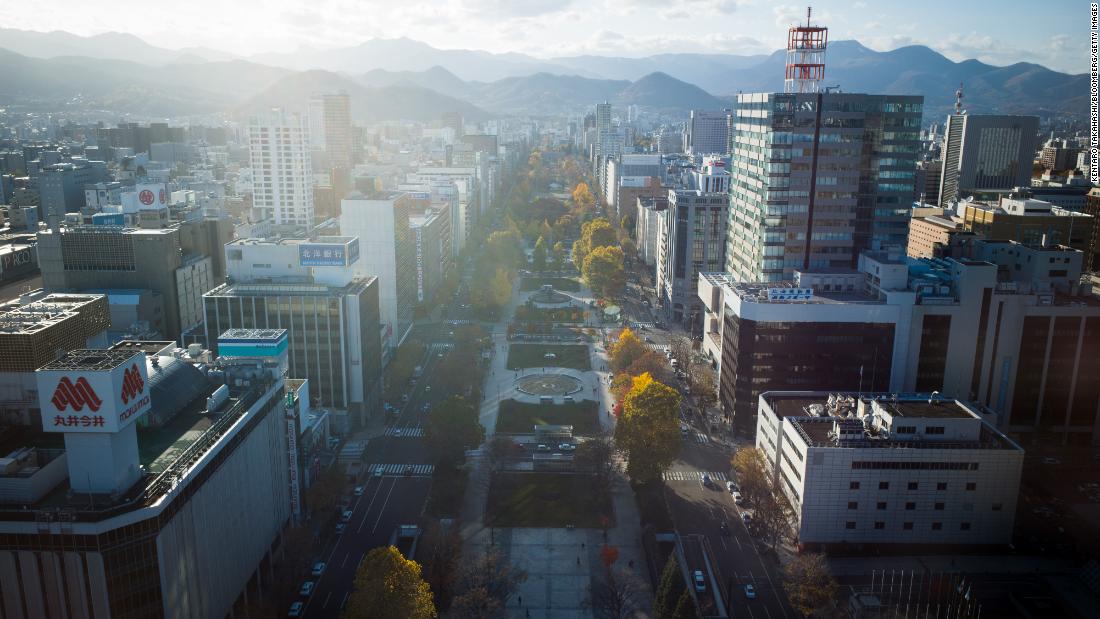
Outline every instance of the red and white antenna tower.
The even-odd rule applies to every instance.
[[[817,92],[824,78],[825,66],[825,55],[827,43],[827,28],[811,25],[812,6],[807,8],[807,23],[789,28],[784,89],[786,93],[796,93]]]

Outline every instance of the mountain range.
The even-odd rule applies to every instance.
[[[411,39],[373,39],[356,46],[325,50],[302,48],[294,52],[239,57],[203,48],[169,50],[153,46],[132,35],[111,32],[86,38],[62,32],[41,33],[0,28],[0,47],[14,53],[0,53],[5,79],[0,82],[0,98],[54,100],[106,108],[117,105],[132,113],[162,115],[237,110],[295,98],[299,95],[341,89],[370,100],[356,105],[356,117],[366,120],[399,117],[437,116],[444,111],[458,111],[471,118],[502,114],[551,114],[582,109],[604,99],[620,105],[631,104],[681,113],[691,108],[728,108],[735,92],[781,91],[785,50],[766,55],[698,54],[662,54],[639,58],[581,56],[541,59],[517,53],[500,54],[471,50],[441,50]],[[964,84],[966,109],[978,113],[994,112],[1083,117],[1087,110],[1088,75],[1068,75],[1026,62],[998,68],[975,60],[955,62],[924,46],[908,46],[885,52],[872,51],[855,41],[830,42],[825,83],[840,86],[844,91],[924,95],[926,123],[937,121],[951,110],[955,89]]]

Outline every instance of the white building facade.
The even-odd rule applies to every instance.
[[[297,114],[274,109],[268,115],[253,117],[249,127],[249,145],[253,182],[253,209],[260,218],[273,220],[276,225],[291,225],[312,226],[314,218],[314,202],[312,182],[312,169],[308,120]]]

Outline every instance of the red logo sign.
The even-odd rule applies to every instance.
[[[92,411],[98,411],[103,402],[98,396],[84,377],[78,378],[75,384],[67,377],[63,377],[56,388],[51,401],[59,411],[64,411],[70,405],[74,411],[81,411],[86,406]]]
[[[143,190],[139,193],[138,198],[141,203],[145,205],[151,205],[154,200],[154,195],[152,191],[148,190]]]
[[[136,364],[133,364],[131,368],[125,370],[122,382],[122,386],[121,397],[124,404],[143,392],[144,386],[144,382]]]

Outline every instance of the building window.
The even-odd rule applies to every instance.
[[[880,481],[879,484],[879,489],[882,490],[888,490],[889,488],[889,482],[887,481]]]
[[[909,482],[908,485],[908,490],[915,491],[913,490],[918,490],[919,485],[918,482]]]
[[[975,491],[976,489],[976,483],[974,482],[967,482],[966,485],[965,489],[968,491]]]
[[[934,509],[938,511],[943,511],[945,508],[945,503],[941,502],[936,502],[934,505]]]
[[[906,530],[913,530],[914,526],[914,522],[904,522],[903,525],[903,529]]]
[[[960,524],[960,530],[967,531],[971,530],[971,523],[969,522],[963,522],[961,523]]]
[[[886,510],[887,508],[887,503],[885,502],[877,502],[876,507],[877,510]]]
[[[1002,503],[993,503],[992,506],[992,511],[1001,511],[1003,507]]]
[[[943,491],[947,490],[947,483],[945,482],[938,482],[937,485],[937,490],[939,491]]]
[[[916,426],[899,426],[893,431],[897,434],[914,434],[916,431]]]
[[[941,435],[945,433],[945,427],[941,426],[927,426],[925,429],[925,434],[934,435]]]
[[[905,509],[911,511],[916,509],[916,505],[915,502],[906,502],[905,505]]]
[[[853,521],[847,521],[845,524],[845,528],[849,530],[854,530],[856,527],[856,523]]]
[[[848,509],[850,510],[854,510],[858,509],[858,502],[852,501],[848,503]]]
[[[931,526],[931,529],[936,531],[941,530],[942,530],[942,522],[933,522]]]
[[[885,529],[885,522],[881,521],[876,521],[874,524],[874,529],[878,530],[882,530]]]
[[[856,490],[860,489],[860,482],[856,481],[851,481],[850,484],[850,490]]]

